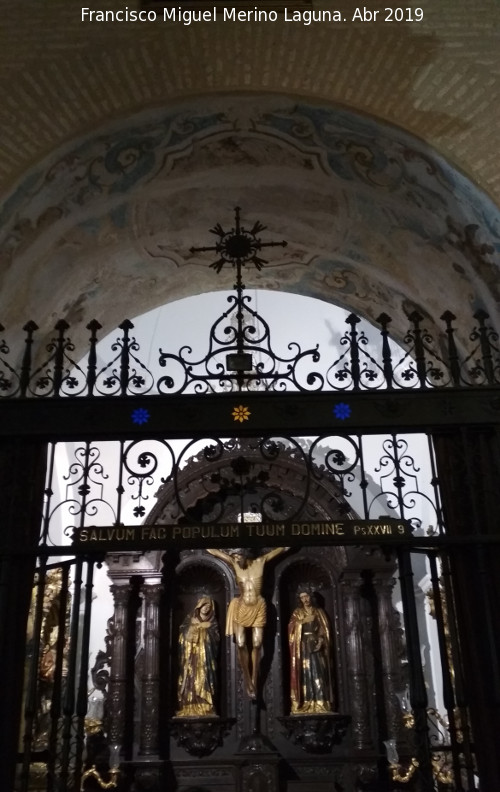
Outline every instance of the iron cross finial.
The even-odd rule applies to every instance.
[[[259,271],[267,261],[258,255],[263,248],[280,246],[287,247],[287,241],[275,242],[262,242],[257,235],[266,228],[260,221],[256,221],[251,229],[247,229],[240,224],[240,207],[235,207],[235,226],[228,231],[224,231],[219,222],[209,231],[217,236],[218,240],[214,246],[195,248],[190,249],[190,253],[213,251],[220,257],[210,265],[218,274],[225,264],[229,263],[240,271],[242,266],[252,262]]]

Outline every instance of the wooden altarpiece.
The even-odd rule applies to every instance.
[[[376,548],[308,546],[306,537],[303,546],[293,547],[270,564],[265,573],[263,594],[268,606],[256,701],[246,695],[233,639],[224,635],[224,624],[229,601],[237,594],[234,578],[225,564],[202,549],[117,553],[106,556],[116,606],[107,641],[108,650],[100,656],[99,673],[107,665],[104,684],[108,738],[125,746],[126,766],[137,790],[173,788],[183,792],[193,789],[209,792],[276,792],[284,789],[296,792],[379,788],[380,742],[391,734],[410,755],[409,734],[404,728],[396,693],[405,686],[405,664],[400,617],[394,607],[395,564],[391,556]],[[326,614],[331,627],[330,661],[334,692],[332,711],[326,714],[291,714],[290,689],[290,662],[287,628],[300,589],[306,586]],[[215,716],[176,717],[180,625],[202,595],[214,600],[221,637],[217,665],[218,684]],[[223,461],[210,461],[202,456],[191,461],[181,475],[180,486],[189,496],[188,506],[193,514],[214,506],[206,502],[220,496],[220,481],[227,481],[234,466],[243,462],[258,476],[265,469],[256,498],[268,492],[280,492],[284,500],[292,502],[300,489],[303,469],[291,451],[266,464],[250,442],[240,441]],[[318,520],[355,519],[333,478],[324,473],[318,476],[308,505]],[[179,522],[171,487],[164,486],[157,495],[157,503],[145,522],[153,527]],[[216,485],[208,495],[200,482],[208,473]],[[261,537],[262,552],[272,546],[272,537]],[[234,515],[228,514],[238,520],[238,497],[233,498]],[[98,750],[98,741],[90,739],[89,751]],[[247,514],[246,518],[259,520],[259,516]],[[223,495],[231,503],[231,492]]]

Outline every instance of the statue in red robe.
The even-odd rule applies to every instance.
[[[303,589],[299,594],[300,605],[293,611],[288,627],[288,635],[290,655],[290,680],[291,714],[314,714],[329,713],[333,711],[334,703],[331,676],[331,631],[327,616],[323,609],[314,605],[309,591]]]

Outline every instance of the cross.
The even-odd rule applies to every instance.
[[[275,242],[262,242],[257,234],[267,228],[257,220],[251,229],[247,229],[240,224],[240,207],[235,207],[235,226],[228,231],[224,231],[219,222],[209,231],[219,238],[214,246],[210,246],[190,249],[190,253],[213,251],[219,255],[218,259],[210,265],[218,274],[225,264],[229,263],[237,268],[238,283],[241,277],[241,267],[248,263],[253,263],[258,271],[268,262],[259,255],[262,248],[279,246],[286,247],[287,241]]]

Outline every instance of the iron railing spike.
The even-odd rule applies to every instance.
[[[488,313],[483,309],[481,308],[476,311],[473,315],[473,317],[477,319],[480,323],[480,324],[484,324],[485,320],[489,318],[490,318]]]
[[[32,333],[39,329],[38,325],[32,320],[29,320],[23,327],[22,329],[28,333]]]
[[[417,310],[413,310],[408,316],[409,319],[413,324],[418,325],[425,318],[424,315]]]
[[[413,335],[415,354],[415,359],[417,374],[421,387],[424,388],[426,384],[425,350],[422,338],[422,329],[420,328],[420,324],[425,317],[415,309],[408,317],[413,325]]]
[[[360,384],[360,374],[359,349],[356,326],[361,320],[357,315],[352,313],[345,319],[346,323],[350,325],[350,329],[349,333],[350,341],[349,352],[350,350],[350,371],[354,390],[359,390]]]
[[[97,375],[97,352],[96,348],[97,344],[97,331],[102,328],[101,324],[95,319],[88,323],[87,327],[91,332],[91,336],[89,340],[90,348],[87,369],[87,391],[89,396],[93,396]]]
[[[53,397],[59,396],[61,386],[62,382],[64,362],[64,351],[65,343],[64,332],[71,326],[64,320],[60,320],[56,323],[55,328],[58,332],[58,337],[55,342],[56,344],[54,360]]]
[[[25,341],[25,348],[21,366],[20,379],[20,396],[25,397],[27,393],[29,385],[31,373],[33,336],[38,327],[34,321],[31,320],[22,328],[27,334]]]
[[[492,352],[492,349],[489,338],[489,329],[485,322],[489,318],[489,314],[483,309],[479,309],[474,313],[474,317],[479,321],[479,328],[478,330],[482,361],[484,371],[488,384],[495,384],[495,379]]]
[[[392,322],[392,318],[387,314],[383,311],[376,319],[375,321],[385,327]]]
[[[129,365],[130,361],[129,348],[129,330],[133,328],[134,326],[131,321],[127,319],[118,327],[123,330],[123,340],[120,358],[120,383],[121,395],[126,395],[129,382]]]
[[[455,330],[452,325],[452,322],[457,319],[451,311],[445,311],[440,318],[445,322],[448,345],[448,360],[451,377],[453,385],[458,387],[460,384],[460,371],[459,358],[454,336]]]
[[[456,320],[457,317],[451,312],[451,311],[447,310],[441,315],[440,319],[446,323],[446,324],[451,323],[451,322]]]
[[[388,390],[393,388],[393,373],[392,358],[390,349],[389,338],[387,327],[392,320],[387,314],[383,313],[375,320],[382,325],[381,333],[382,339],[382,364],[385,378]]]
[[[70,325],[63,319],[59,319],[61,320],[58,320],[54,327],[55,330],[62,331],[66,330],[70,328]]]
[[[134,324],[129,319],[125,319],[118,327],[122,330],[127,331],[134,328]]]
[[[224,368],[223,354],[247,353],[260,362],[257,371],[245,375],[245,388],[250,381],[263,390],[322,390],[326,387],[336,390],[368,390],[402,388],[456,387],[499,384],[500,359],[495,328],[488,323],[489,315],[483,308],[475,312],[476,323],[469,337],[478,347],[461,360],[457,343],[456,315],[447,309],[440,317],[445,326],[437,336],[432,336],[423,321],[427,318],[417,309],[407,315],[411,326],[404,340],[409,346],[401,359],[392,349],[389,328],[393,319],[383,311],[375,319],[380,328],[382,343],[376,355],[364,348],[369,339],[360,325],[362,319],[355,313],[348,314],[344,320],[348,327],[340,342],[346,348],[328,368],[325,375],[318,372],[296,376],[306,360],[317,363],[319,352],[312,349],[302,351],[299,344],[293,342],[288,346],[296,352],[290,359],[279,355],[272,348],[270,329],[264,318],[251,305],[251,296],[243,297],[244,284],[238,267],[238,280],[235,285],[236,294],[228,298],[231,307],[216,320],[209,333],[210,349],[200,360],[189,360],[192,350],[185,345],[178,354],[160,351],[159,365],[164,366],[170,361],[173,367],[180,366],[183,372],[180,392],[217,391],[216,380],[221,381],[223,389],[238,385],[237,376]],[[135,326],[130,319],[124,319],[118,327],[123,332],[112,347],[117,356],[98,370],[97,357],[98,331],[103,327],[96,318],[85,325],[90,332],[87,368],[85,372],[68,355],[75,348],[65,333],[71,327],[65,319],[59,319],[54,326],[57,333],[46,346],[51,355],[37,370],[31,369],[35,358],[34,336],[39,327],[32,319],[23,326],[26,336],[22,361],[18,367],[10,366],[7,357],[10,348],[2,341],[2,361],[5,372],[0,375],[0,394],[4,399],[19,396],[58,397],[68,385],[65,395],[80,396],[84,390],[86,395],[146,393],[155,388],[157,393],[175,393],[177,387],[170,373],[157,380],[136,354],[140,344],[130,332]],[[77,391],[77,376],[83,379],[83,389]],[[466,370],[472,359],[473,367],[467,377]],[[233,331],[227,323],[232,320],[237,324]],[[442,359],[438,348],[446,350]],[[255,336],[254,322],[260,328]]]

